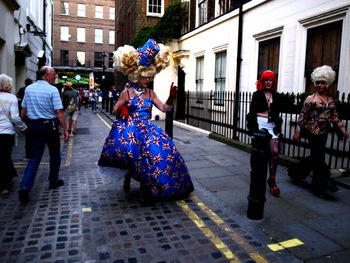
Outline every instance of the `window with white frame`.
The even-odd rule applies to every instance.
[[[95,18],[103,19],[103,6],[95,6]]]
[[[70,3],[61,1],[60,4],[60,11],[61,15],[69,15],[69,4]]]
[[[164,0],[147,0],[147,15],[152,16],[162,16],[164,12]]]
[[[69,27],[65,26],[61,26],[60,29],[60,40],[63,41],[69,41],[70,36],[69,33]]]
[[[86,29],[84,28],[77,28],[77,42],[84,42],[87,40],[85,39],[86,33]]]
[[[109,31],[109,43],[110,45],[114,45],[115,43],[115,31]]]
[[[199,21],[198,19],[199,26],[207,22],[207,0],[201,0],[200,2],[199,0],[198,7],[198,13]]]
[[[86,17],[86,5],[84,4],[77,4],[77,16],[82,17]]]
[[[226,51],[222,51],[215,54],[215,94],[214,103],[217,105],[224,105],[224,95],[226,79],[226,61],[227,53]]]
[[[84,67],[85,65],[85,52],[83,51],[77,51],[77,66],[80,67]]]
[[[114,7],[110,7],[109,10],[109,19],[111,20],[115,20],[115,8]]]
[[[204,73],[203,75],[204,69],[204,56],[202,56],[196,58],[196,80],[195,78],[196,84],[196,92],[197,102],[199,103],[203,103],[203,83]]]
[[[95,29],[95,43],[102,44],[103,42],[103,30],[101,29]]]

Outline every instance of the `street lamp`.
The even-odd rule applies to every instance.
[[[63,77],[62,75],[62,80],[63,78],[65,83],[66,83],[67,77],[65,74]]]
[[[105,58],[107,55],[106,56],[105,51],[103,51],[102,54],[102,81],[105,77],[104,75],[105,69]]]

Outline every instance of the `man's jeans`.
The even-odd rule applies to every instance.
[[[23,178],[20,184],[20,189],[29,190],[32,188],[37,172],[41,159],[45,149],[45,145],[47,145],[49,150],[50,159],[50,163],[49,182],[53,183],[57,182],[60,166],[61,159],[60,152],[60,140],[58,119],[52,120],[30,120],[28,123],[28,141],[27,141],[29,149],[29,160],[25,169],[24,173]]]

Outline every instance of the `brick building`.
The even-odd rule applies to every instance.
[[[116,2],[116,25],[117,47],[126,44],[130,44],[134,38],[138,31],[144,27],[152,26],[158,22],[158,21],[163,15],[167,6],[175,0],[120,0]]]
[[[59,78],[59,82],[70,81],[77,82],[75,76],[80,74],[79,84],[89,84],[92,88],[95,83],[101,84],[104,77],[108,82],[112,82],[113,77],[112,60],[113,52],[115,49],[115,0],[66,0],[64,1],[54,1],[53,64],[57,71]]]

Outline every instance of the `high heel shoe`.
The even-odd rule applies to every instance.
[[[267,183],[269,187],[270,191],[273,196],[278,197],[280,196],[280,190],[277,186],[275,180],[275,178],[269,177],[267,181]]]
[[[123,189],[125,193],[128,193],[130,190],[131,176],[131,172],[127,172],[125,175],[123,185]]]

